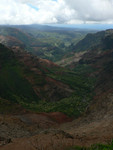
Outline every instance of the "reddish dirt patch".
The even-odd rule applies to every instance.
[[[71,122],[72,120],[72,118],[70,118],[64,114],[60,112],[52,112],[50,113],[43,113],[43,115],[50,117],[50,118],[60,124],[68,122]]]

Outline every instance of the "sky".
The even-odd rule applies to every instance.
[[[70,24],[68,25],[75,24],[113,24],[113,0],[0,0],[0,24],[13,24],[17,25],[22,24]]]

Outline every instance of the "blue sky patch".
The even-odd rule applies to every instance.
[[[38,11],[39,9],[39,8],[31,4],[29,4],[27,5],[34,9]]]

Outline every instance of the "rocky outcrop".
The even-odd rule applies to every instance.
[[[11,138],[7,138],[9,139],[2,137],[0,137],[0,146],[1,146],[11,143]]]

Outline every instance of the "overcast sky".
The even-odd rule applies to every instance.
[[[92,23],[96,23],[113,24],[113,0],[0,0],[0,24],[50,24],[48,23],[55,24],[73,24]]]

